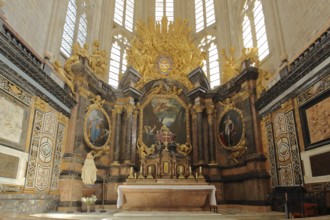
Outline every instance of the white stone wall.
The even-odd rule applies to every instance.
[[[285,40],[285,46],[287,50],[289,60],[296,58],[295,56],[300,55],[296,53],[301,53],[309,44],[313,42],[321,30],[323,32],[326,28],[330,26],[330,2],[327,0],[316,0],[312,1],[308,0],[278,0],[279,12],[279,17],[282,25],[283,31],[283,36]]]
[[[52,12],[52,7],[54,0],[23,0],[6,0],[2,9],[4,11],[4,15],[7,19],[8,22],[21,37],[42,57],[43,57],[44,48],[49,31],[48,27]]]

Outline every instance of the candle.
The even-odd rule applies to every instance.
[[[189,166],[189,172],[191,175],[192,171],[191,166]]]
[[[196,179],[198,179],[198,173],[196,171]]]
[[[130,168],[130,173],[133,174],[133,167]]]
[[[199,169],[200,175],[202,172],[202,167],[200,165]]]
[[[135,180],[137,177],[137,173],[134,173]]]

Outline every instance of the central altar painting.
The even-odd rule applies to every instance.
[[[142,141],[149,147],[158,142],[163,143],[173,144],[174,142],[179,143],[187,143],[187,137],[186,125],[185,121],[187,112],[184,106],[180,102],[178,98],[172,97],[168,97],[159,95],[155,95],[146,104],[143,109],[143,129],[144,129]],[[167,136],[164,132],[168,129]]]
[[[140,108],[141,113],[140,122],[140,130],[139,135],[138,148],[140,159],[140,163],[143,175],[150,179],[169,178],[184,178],[189,173],[190,159],[189,155],[192,149],[190,142],[189,109],[180,96],[181,92],[175,87],[161,85],[159,86],[155,86],[150,93],[146,97]]]

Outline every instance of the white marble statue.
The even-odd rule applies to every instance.
[[[97,175],[97,169],[95,165],[93,155],[90,153],[88,153],[86,158],[84,162],[84,164],[82,168],[82,173],[81,177],[84,184],[86,185],[90,185],[95,183]]]

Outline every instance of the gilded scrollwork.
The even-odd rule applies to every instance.
[[[230,98],[226,98],[224,101],[220,101],[218,102],[224,109],[224,111],[227,111],[235,107],[235,105]]]
[[[261,69],[259,69],[259,75],[257,81],[257,95],[258,99],[261,95],[261,94],[268,90],[267,85],[267,84],[270,80],[272,74],[268,72]]]
[[[140,158],[141,159],[143,159],[152,154],[155,152],[155,145],[150,146],[152,147],[148,147],[142,142],[143,141],[139,138],[137,142],[137,147]]]
[[[78,90],[78,94],[82,96],[87,99],[89,99],[89,97],[94,95],[95,96],[93,93],[81,86],[80,86]]]
[[[205,106],[197,104],[198,105],[194,105],[193,108],[193,109],[196,113],[200,113],[204,111],[205,107]]]
[[[184,156],[188,156],[191,153],[192,149],[192,148],[191,144],[187,143],[183,144],[176,144],[176,149],[178,153]]]
[[[190,35],[190,31],[187,20],[178,19],[173,22],[168,22],[167,18],[163,17],[162,21],[155,23],[153,18],[148,19],[148,23],[141,22],[137,22],[136,29],[136,35],[131,44],[131,48],[127,52],[127,57],[128,65],[134,67],[141,75],[141,79],[136,83],[135,87],[139,89],[149,82],[158,79],[170,78],[178,81],[183,84],[186,88],[191,89],[193,86],[187,76],[192,70],[202,65],[202,62],[205,56],[193,41]]]
[[[129,115],[133,113],[134,109],[135,106],[131,104],[127,104],[123,106],[125,107],[124,108],[127,113],[128,115],[129,113]]]
[[[260,62],[258,56],[258,48],[243,48],[242,50],[242,54],[240,60],[241,62],[245,61],[249,61],[251,65],[255,67],[259,67]]]
[[[36,108],[44,112],[46,112],[48,108],[49,104],[39,97],[36,97],[35,100],[35,104],[34,102],[35,108]]]
[[[175,86],[170,86],[164,83],[160,83],[152,88],[149,93],[151,95],[159,94],[174,95],[180,95],[182,93],[182,89],[179,88]]]
[[[230,51],[230,55],[228,56],[226,53],[225,49],[223,49],[221,50],[222,58],[222,80],[224,83],[228,81],[239,73],[240,65],[235,59],[234,56],[235,49],[232,46],[229,51]]]

